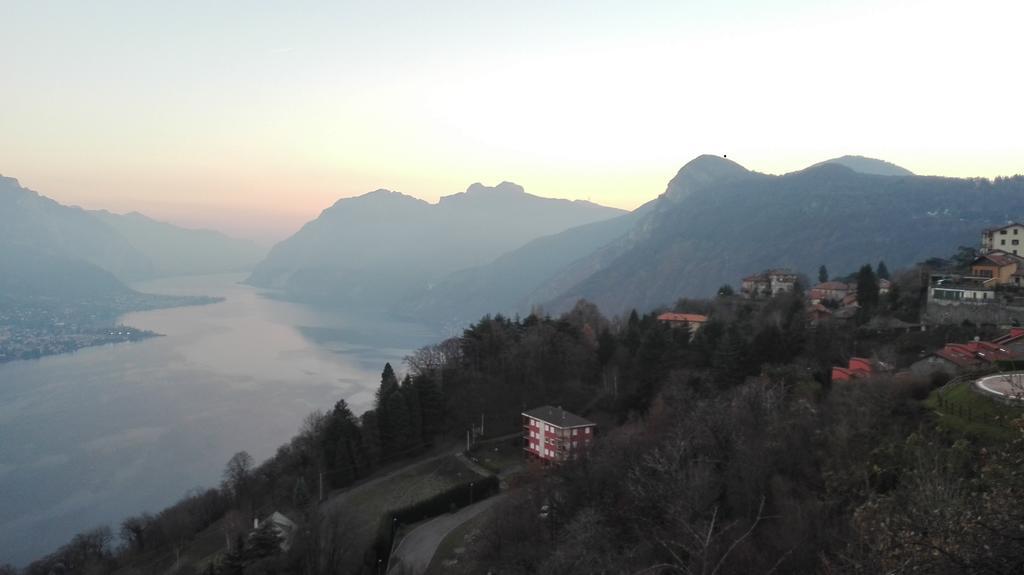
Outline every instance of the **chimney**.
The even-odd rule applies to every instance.
[[[254,530],[259,528],[259,522],[260,524],[258,517],[254,517],[253,522],[253,528]]]

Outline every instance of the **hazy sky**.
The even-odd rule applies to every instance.
[[[1021,1],[675,1],[671,2],[431,1],[408,2],[102,1],[0,1],[0,172],[64,203],[145,213],[187,225],[206,225],[247,237],[280,238],[338,199],[385,187],[433,201],[473,183],[512,180],[541,196],[580,198],[629,209],[654,197],[682,164],[700,153],[725,154],[752,169],[779,174],[845,153],[881,157],[923,174],[996,176],[1024,172],[1020,27],[1024,14]]]

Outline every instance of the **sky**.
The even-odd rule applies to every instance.
[[[478,182],[514,181],[538,196],[584,199],[629,210],[657,196],[683,163],[702,153],[722,154],[756,171],[783,174],[844,153],[883,158],[920,174],[991,177],[1024,173],[1024,121],[1019,36],[1024,4],[1016,1],[820,1],[497,1],[364,2],[154,1],[0,0],[0,173],[63,203],[123,212],[134,211],[187,226],[208,227],[266,242],[282,239],[337,200],[383,187],[432,201]]]

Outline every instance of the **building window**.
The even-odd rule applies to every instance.
[[[1019,245],[1019,240],[1017,239],[1015,239],[1011,241],[1012,246],[1013,245]]]
[[[1006,235],[1007,231],[1004,229],[1002,230],[1000,230],[1000,235]]]
[[[590,434],[591,430],[590,428],[585,428],[584,434]]]
[[[1000,245],[1006,245],[1006,240],[1004,239],[1002,240],[1000,240]]]
[[[574,428],[572,431],[572,435],[575,436],[577,435],[577,432],[578,430]]]
[[[1019,228],[1014,228],[1013,231],[1013,235],[1018,235]]]

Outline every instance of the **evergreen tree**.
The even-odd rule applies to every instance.
[[[876,268],[876,275],[878,279],[890,279],[890,274],[888,269],[884,261],[879,261]]]
[[[732,296],[735,294],[734,290],[731,285],[727,284],[723,284],[717,291],[717,295],[720,297],[727,297]]]
[[[826,267],[823,263],[819,268],[818,273],[818,279],[819,283],[826,283],[829,279],[829,275]]]
[[[400,391],[402,396],[405,401],[409,416],[409,433],[407,441],[409,446],[418,446],[423,444],[423,414],[418,391],[412,383],[410,376],[406,375],[401,386]]]
[[[361,436],[363,451],[366,455],[367,461],[370,467],[375,467],[380,461],[382,457],[382,446],[378,421],[378,413],[374,410],[368,410],[361,416]]]
[[[246,555],[247,551],[244,536],[240,534],[236,536],[235,543],[231,550],[224,556],[218,571],[221,575],[244,575],[244,571],[246,564]]]
[[[409,411],[402,393],[394,393],[389,397],[387,405],[388,423],[386,430],[382,429],[381,440],[385,457],[391,456],[402,452],[409,447],[411,435],[411,424]]]
[[[868,317],[877,307],[879,299],[879,286],[876,275],[869,264],[865,264],[860,269],[857,275],[857,299],[862,311],[864,318]]]
[[[444,402],[441,392],[432,376],[422,375],[413,379],[413,384],[416,389],[421,411],[423,441],[431,443],[436,435],[444,431]]]
[[[386,363],[381,376],[381,382],[376,395],[376,403],[377,423],[381,444],[381,452],[383,456],[389,455],[394,449],[393,440],[396,434],[390,412],[391,398],[399,392],[399,386],[397,377],[390,363]]]
[[[249,545],[246,554],[246,558],[251,562],[278,554],[281,550],[282,539],[273,523],[269,521],[264,521],[259,526],[249,537]]]
[[[304,477],[300,476],[296,481],[293,489],[292,502],[294,507],[299,508],[305,507],[311,501],[311,495]]]

